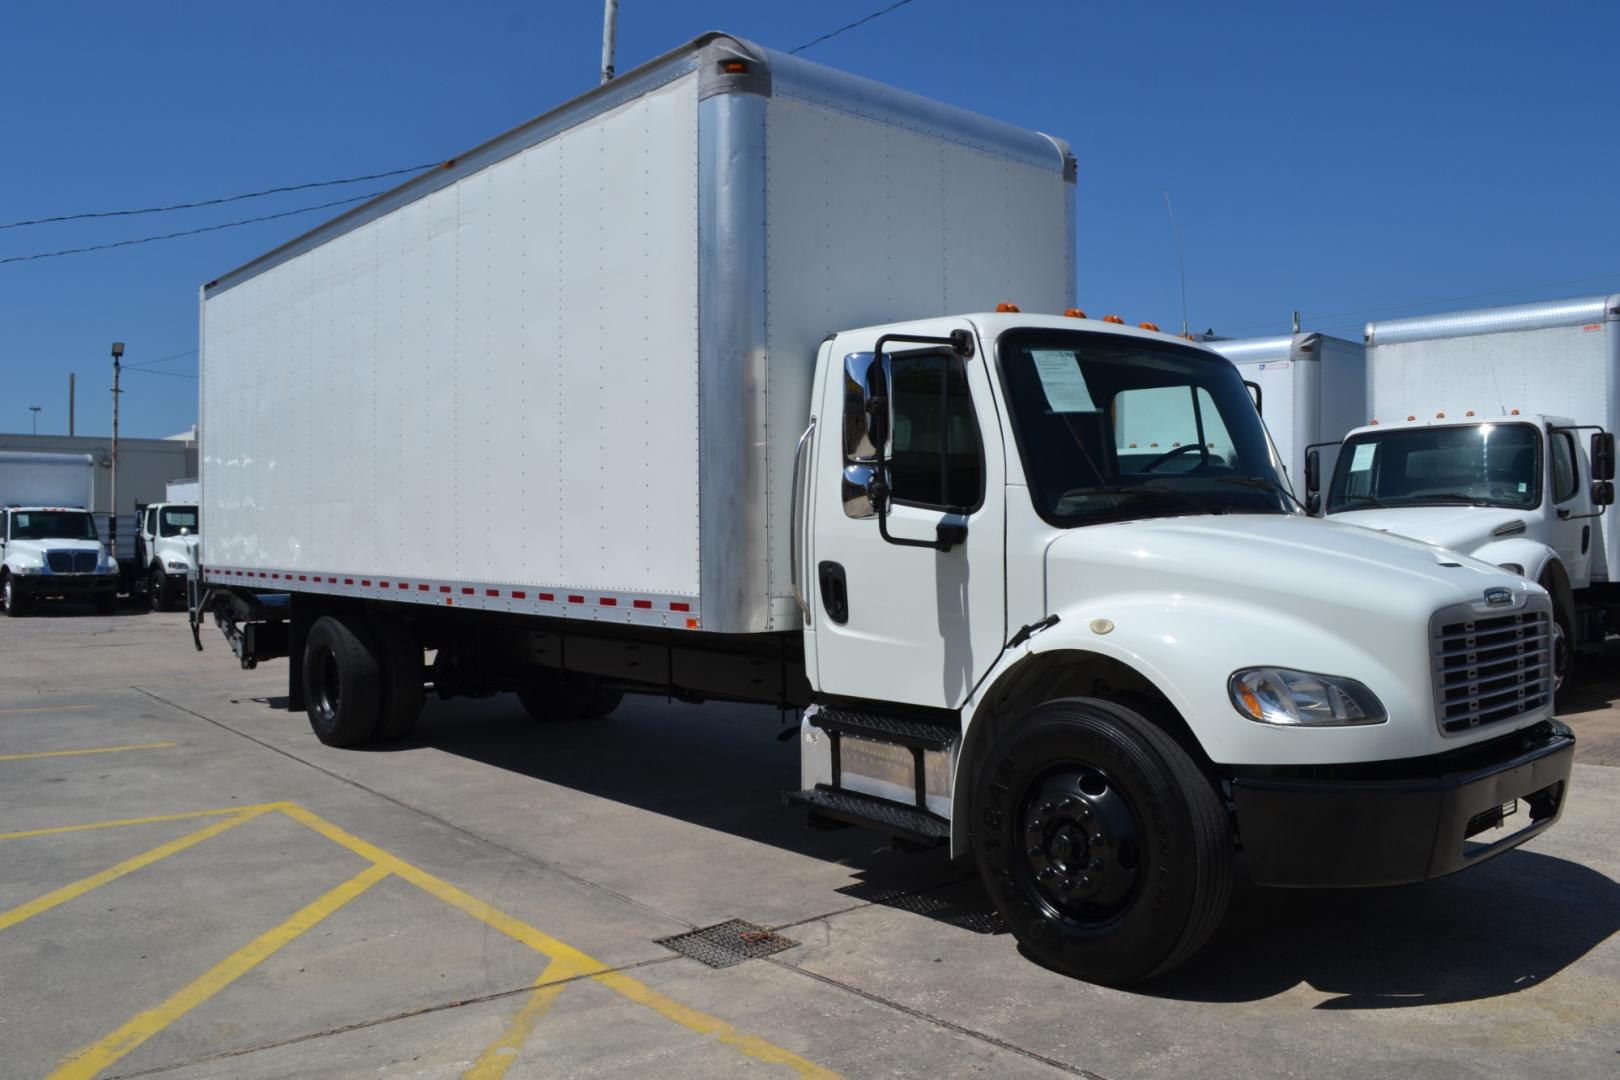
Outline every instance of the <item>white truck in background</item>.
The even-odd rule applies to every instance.
[[[1254,393],[1263,421],[1275,443],[1293,489],[1304,490],[1308,448],[1322,445],[1324,452],[1315,459],[1319,468],[1330,470],[1334,466],[1336,445],[1349,431],[1367,422],[1366,353],[1364,345],[1319,332],[1295,332],[1291,334],[1260,338],[1207,340],[1209,347],[1231,360]],[[1308,496],[1305,500],[1313,514],[1319,509]]]
[[[8,617],[24,615],[37,600],[56,598],[91,598],[101,613],[110,613],[115,605],[118,576],[117,562],[103,550],[89,506],[93,506],[95,466],[91,455],[24,451],[0,451],[0,606]]]
[[[1581,653],[1596,650],[1620,624],[1620,590],[1613,577],[1620,564],[1620,534],[1614,519],[1615,429],[1620,423],[1620,294],[1542,302],[1371,323],[1366,327],[1372,422],[1349,433],[1333,471],[1324,506],[1329,519],[1369,527],[1439,545],[1503,567],[1543,586],[1554,599],[1556,680],[1562,687]],[[1488,692],[1467,707],[1481,711],[1516,701],[1522,687],[1516,669],[1481,665],[1479,687]]]
[[[167,611],[176,600],[185,597],[187,579],[194,571],[199,540],[199,506],[194,502],[168,501],[137,507],[133,578],[138,584],[132,591],[143,590],[152,611]],[[170,483],[171,493],[177,485]]]
[[[1548,829],[1563,809],[1574,739],[1551,715],[1550,600],[1540,587],[1494,566],[1293,512],[1251,399],[1231,362],[1174,336],[1064,314],[978,313],[1002,300],[1062,313],[1074,297],[1073,159],[1064,143],[726,36],[711,33],[537,118],[204,286],[200,330],[203,534],[191,627],[214,620],[243,665],[289,657],[289,701],[333,747],[410,737],[428,684],[439,697],[513,691],[540,720],[607,712],[621,693],[800,707],[801,788],[784,797],[821,824],[857,824],[973,858],[1016,938],[1043,963],[1096,982],[1126,983],[1183,962],[1221,921],[1240,843],[1250,874],[1265,885],[1344,886],[1420,881],[1471,866]],[[1458,679],[1453,638],[1476,623],[1517,627],[1512,651],[1549,692],[1485,724],[1446,725],[1435,702]],[[722,800],[724,776],[693,777]]]

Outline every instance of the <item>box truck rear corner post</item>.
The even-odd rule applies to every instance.
[[[1421,881],[1470,866],[1546,830],[1561,814],[1574,740],[1552,717],[1550,602],[1534,583],[1491,567],[1460,570],[1424,547],[1314,521],[1293,508],[1243,378],[1217,353],[1172,335],[1062,313],[1074,302],[1074,160],[1062,142],[717,34],[705,36],[492,141],[204,287],[201,320],[201,551],[191,586],[192,627],[214,620],[244,665],[288,656],[290,701],[334,747],[407,736],[424,697],[514,692],[537,718],[607,714],[625,693],[800,707],[801,786],[784,799],[820,824],[856,824],[973,860],[1017,939],[1048,966],[1101,983],[1127,983],[1179,965],[1206,941],[1226,907],[1240,837],[1249,872],[1264,885],[1335,886]],[[1459,620],[1501,617],[1521,628],[1510,648],[1536,692],[1478,719],[1441,716],[1436,699],[1456,676],[1448,636]]]

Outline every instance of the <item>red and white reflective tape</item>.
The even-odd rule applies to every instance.
[[[363,597],[413,603],[662,626],[691,629],[700,628],[699,602],[695,596],[626,593],[600,590],[573,591],[567,588],[502,585],[410,577],[404,579],[372,577],[350,573],[308,572],[208,566],[204,571],[204,580],[211,584],[236,585],[270,591],[306,592]]]

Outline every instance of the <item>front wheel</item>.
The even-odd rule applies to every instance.
[[[1555,605],[1554,611],[1552,648],[1554,697],[1556,707],[1563,707],[1569,704],[1576,664],[1576,654],[1571,622],[1561,605]]]
[[[165,572],[160,568],[154,568],[151,572],[148,583],[148,599],[152,612],[164,612],[168,606],[168,597],[167,578]]]
[[[1186,960],[1203,944],[1223,916],[1231,888],[1233,843],[1227,811],[1214,788],[1185,750],[1143,715],[1116,702],[1091,697],[1052,701],[1033,710],[994,741],[977,781],[971,813],[974,855],[993,901],[1022,946],[1040,962],[1067,975],[1106,985],[1123,985],[1172,968]]]
[[[0,606],[3,606],[5,615],[9,617],[19,617],[25,614],[26,603],[15,583],[13,576],[9,573],[0,576]]]

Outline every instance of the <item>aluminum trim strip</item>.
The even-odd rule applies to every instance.
[[[1620,294],[1582,297],[1469,310],[1366,323],[1364,338],[1366,345],[1389,345],[1433,339],[1599,323],[1620,318]]]

